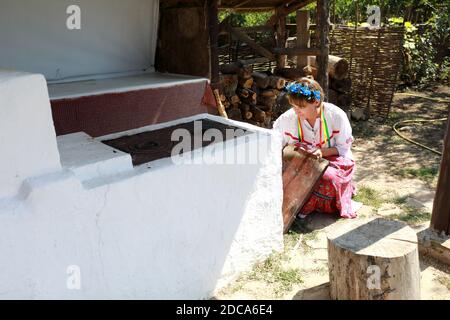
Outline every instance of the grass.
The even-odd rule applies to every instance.
[[[256,265],[251,272],[245,275],[243,281],[249,280],[266,282],[274,287],[274,291],[277,296],[279,296],[291,290],[293,285],[303,283],[300,268],[283,268],[282,263],[286,258],[285,253],[275,253],[263,262]]]
[[[389,215],[387,218],[395,220],[399,220],[405,222],[410,225],[417,225],[431,220],[431,213],[425,211],[421,209],[416,208],[406,205],[408,196],[404,196],[386,197],[378,191],[368,187],[363,186],[358,189],[358,194],[354,198],[355,201],[360,201],[365,205],[370,206],[376,209],[379,209],[383,203],[392,203],[398,206],[403,212],[403,213]]]
[[[431,220],[431,213],[415,208],[410,207],[405,205],[401,206],[401,207],[404,212],[403,214],[395,214],[387,216],[391,219],[398,220],[405,222],[410,225],[417,225]]]
[[[437,176],[438,174],[438,168],[432,167],[424,167],[426,168],[421,168],[417,169],[413,168],[404,168],[397,170],[394,174],[403,178],[417,178],[427,183],[432,183]]]
[[[384,202],[382,199],[381,194],[377,191],[369,187],[363,186],[362,186],[358,188],[358,190],[357,194],[354,198],[355,201],[361,202],[365,205],[370,206],[376,209],[380,208],[380,207]]]

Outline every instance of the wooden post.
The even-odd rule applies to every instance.
[[[277,47],[280,48],[285,48],[286,46],[286,15],[283,14],[278,11],[277,13],[278,19],[276,35],[277,33]],[[286,64],[287,55],[278,54],[277,59],[277,68],[284,68]]]
[[[297,13],[297,47],[310,48],[309,21],[309,11],[305,10],[298,10]],[[300,69],[308,65],[308,57],[304,55],[297,55],[297,68]]]
[[[444,145],[440,168],[440,172],[434,201],[430,228],[439,232],[444,232],[448,235],[450,235],[450,107],[449,109],[449,120],[447,120],[447,128],[444,140]]]
[[[216,89],[219,84],[219,67],[218,44],[219,23],[218,18],[218,0],[208,0],[208,16],[210,40],[210,72],[211,86]]]
[[[324,91],[325,95],[324,99],[327,100],[328,94],[328,66],[329,44],[329,35],[330,23],[329,18],[330,0],[317,0],[317,25],[316,36],[318,45],[321,52],[316,58],[318,67],[318,71],[317,80],[322,87]]]

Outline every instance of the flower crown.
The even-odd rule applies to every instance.
[[[307,101],[315,100],[319,102],[321,98],[321,94],[320,90],[311,90],[308,86],[301,83],[300,84],[298,83],[292,82],[285,87],[285,90],[290,94],[295,95],[298,97],[305,97]]]

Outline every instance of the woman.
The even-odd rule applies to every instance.
[[[351,125],[345,112],[335,105],[323,101],[324,95],[322,88],[316,81],[308,78],[303,78],[298,81],[289,84],[286,88],[288,98],[292,108],[280,116],[274,123],[274,129],[281,133],[283,137],[283,146],[290,145],[295,145],[310,152],[319,158],[326,158],[329,162],[329,166],[320,180],[309,199],[299,212],[299,217],[303,218],[314,211],[329,213],[339,212],[342,217],[355,218],[357,213],[352,210],[351,199],[355,190],[352,180],[355,167],[351,147],[353,141]]]

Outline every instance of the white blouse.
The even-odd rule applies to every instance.
[[[331,103],[324,102],[324,114],[327,124],[330,137],[330,146],[337,148],[339,155],[346,158],[353,159],[351,147],[353,141],[352,130],[350,123],[346,114],[343,110]],[[297,116],[293,108],[291,108],[280,116],[274,123],[273,129],[281,134],[283,138],[283,147],[287,144],[294,144],[299,142],[298,123]],[[306,144],[307,148],[313,150],[320,147],[324,148],[328,147],[328,143],[320,145],[320,135],[321,119],[317,118],[313,128],[306,119],[301,120],[301,124],[303,133],[304,144]],[[327,136],[322,132],[322,144]]]

